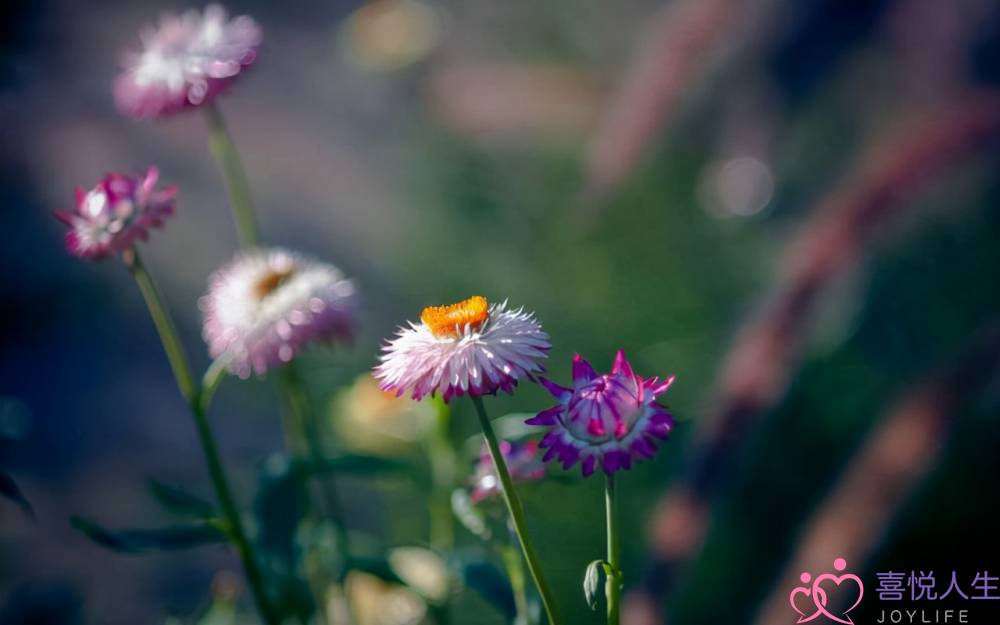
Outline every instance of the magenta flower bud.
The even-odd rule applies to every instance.
[[[226,11],[218,5],[209,5],[202,13],[192,9],[181,15],[164,15],[157,28],[147,28],[140,34],[141,50],[127,52],[124,61],[124,70],[115,81],[114,93],[117,106],[122,113],[138,118],[156,118],[209,103],[254,62],[262,36],[260,29],[254,20],[245,15],[229,20]]]
[[[506,441],[500,441],[500,448],[512,480],[516,482],[534,481],[542,479],[545,474],[544,464],[539,456],[539,450],[537,441],[527,441],[523,443],[514,443]],[[476,504],[501,493],[501,484],[491,457],[486,446],[484,444],[471,481],[472,488],[471,499]]]
[[[237,376],[247,378],[252,372],[262,376],[272,367],[289,362],[306,346],[315,342],[347,341],[354,335],[357,295],[355,287],[336,267],[283,249],[256,249],[239,253],[235,259],[211,275],[208,292],[198,302],[203,314],[203,335],[213,358],[228,357],[228,368]]]
[[[151,166],[143,178],[116,173],[107,174],[94,188],[87,192],[76,188],[76,211],[55,211],[55,216],[69,227],[65,240],[68,251],[81,258],[96,261],[129,249],[139,240],[147,240],[151,228],[160,227],[174,211],[176,188],[155,189],[159,171]]]
[[[548,426],[550,430],[541,438],[540,447],[548,449],[542,461],[548,462],[556,457],[566,470],[581,461],[583,476],[592,474],[598,462],[607,474],[631,468],[632,460],[652,459],[657,449],[657,442],[667,437],[673,426],[673,417],[656,400],[675,381],[673,376],[661,381],[657,378],[643,378],[635,374],[624,353],[619,349],[611,374],[597,374],[588,362],[578,354],[573,359],[573,388],[565,388],[543,378],[539,381],[560,403],[526,421],[532,425]]]

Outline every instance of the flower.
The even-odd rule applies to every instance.
[[[120,111],[137,118],[152,118],[175,113],[184,109],[208,103],[228,86],[243,70],[255,61],[257,47],[262,39],[260,28],[249,16],[240,16],[229,21],[225,10],[217,5],[209,5],[202,14],[193,9],[181,15],[164,15],[157,28],[149,27],[140,34],[141,50],[127,53],[124,62],[125,69],[116,80],[114,88],[115,100]]]
[[[673,427],[673,418],[656,400],[674,381],[673,375],[662,381],[658,378],[643,378],[635,374],[624,353],[619,350],[610,374],[599,375],[578,353],[573,360],[573,388],[565,388],[543,378],[540,382],[559,400],[559,404],[528,420],[527,424],[551,427],[541,440],[540,447],[548,449],[543,460],[548,461],[557,457],[566,470],[581,460],[583,476],[592,474],[598,460],[607,474],[629,469],[633,458],[639,460],[652,458],[657,448],[657,439],[665,439]]]
[[[162,226],[164,220],[174,212],[176,188],[172,187],[157,190],[158,170],[151,166],[143,178],[117,173],[109,173],[89,192],[76,188],[76,212],[55,211],[55,216],[70,228],[65,237],[66,248],[72,253],[82,258],[96,261],[131,248],[137,240],[147,240],[150,228]]]
[[[252,371],[262,376],[271,366],[289,362],[300,350],[313,341],[348,340],[353,333],[356,293],[354,285],[335,267],[283,249],[257,249],[239,253],[232,261],[215,272],[209,279],[209,290],[198,303],[204,317],[203,334],[213,358],[229,357],[228,368],[237,375],[246,379]]]
[[[527,441],[523,443],[514,443],[506,441],[500,441],[500,448],[512,480],[516,482],[532,481],[542,479],[545,473],[544,465],[538,454],[539,450],[537,441]],[[484,444],[473,475],[471,479],[472,488],[471,499],[475,504],[501,493],[501,485],[495,466],[487,448]]]
[[[353,450],[384,455],[395,455],[406,453],[413,444],[425,438],[433,428],[436,418],[436,409],[431,405],[382,391],[371,375],[363,374],[350,386],[338,393],[331,404],[332,419],[339,440]]]
[[[490,305],[483,296],[475,296],[452,305],[426,308],[421,312],[421,322],[400,328],[398,335],[384,346],[380,364],[373,369],[382,389],[401,395],[411,388],[413,398],[417,400],[440,391],[446,402],[454,396],[494,394],[500,389],[510,393],[520,377],[528,377],[543,370],[536,360],[545,358],[550,347],[548,337],[532,314],[519,309],[508,311],[506,302]]]

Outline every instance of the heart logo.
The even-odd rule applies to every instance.
[[[846,614],[858,606],[863,596],[863,585],[861,581],[856,575],[850,574],[837,575],[830,573],[825,573],[816,577],[813,583],[813,598],[816,604],[828,618],[841,623],[850,624],[854,623]],[[850,606],[837,616],[829,611],[828,606],[835,605],[847,605],[850,601]]]
[[[799,576],[803,585],[793,589],[789,596],[789,604],[799,616],[797,624],[805,623],[822,616],[829,620],[846,625],[854,625],[848,613],[859,605],[863,596],[864,588],[860,578],[851,573],[822,573],[814,579],[810,573],[804,572]],[[846,568],[846,560],[838,557],[834,562],[834,571],[843,572]],[[831,606],[841,606],[849,603],[850,606],[835,614],[831,610]]]
[[[813,619],[820,614],[816,609],[815,603],[812,598],[812,592],[810,588],[800,587],[796,587],[791,593],[789,597],[789,602],[794,611],[798,613],[800,617],[796,623],[803,623]]]

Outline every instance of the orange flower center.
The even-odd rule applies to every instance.
[[[254,287],[254,294],[258,300],[263,300],[272,293],[289,280],[296,271],[296,267],[291,267],[287,269],[271,271],[258,280]]]
[[[428,307],[423,310],[420,317],[422,322],[429,328],[434,336],[439,338],[454,337],[458,336],[466,325],[478,330],[488,319],[488,302],[484,296],[474,296],[467,299],[451,305]]]

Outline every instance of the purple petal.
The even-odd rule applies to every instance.
[[[578,387],[596,378],[597,374],[590,364],[578,354],[574,354],[572,365],[572,373],[574,386]]]
[[[529,425],[547,426],[556,425],[557,423],[557,418],[564,409],[563,405],[557,405],[557,406],[541,411],[537,415],[526,420],[525,423]]]
[[[539,376],[539,383],[549,391],[555,398],[561,402],[567,401],[572,395],[572,389],[566,388],[551,381],[544,377]]]
[[[618,350],[615,359],[612,370],[612,374],[620,374],[633,379],[635,376],[632,368],[623,350]]]

